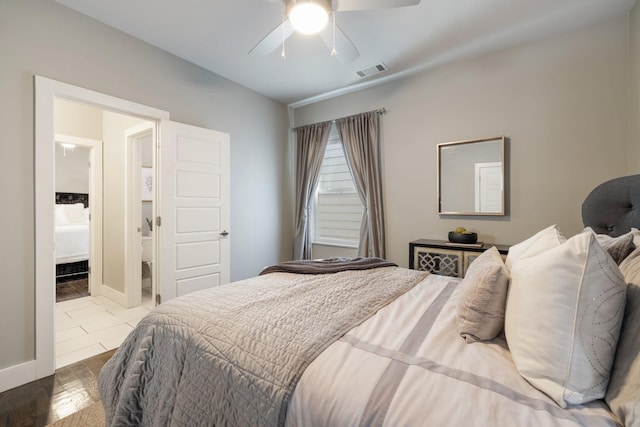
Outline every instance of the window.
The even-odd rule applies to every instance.
[[[362,215],[364,209],[357,192],[345,158],[344,150],[335,126],[333,124],[322,163],[318,185],[316,190],[312,216],[314,233],[313,238],[313,243],[339,246],[358,247]]]

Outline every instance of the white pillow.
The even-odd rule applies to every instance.
[[[56,203],[54,214],[55,212],[55,226],[57,226],[68,225],[67,216],[66,218],[65,211],[65,205],[57,204]]]
[[[602,398],[607,389],[623,317],[626,294],[626,285],[619,269],[615,262],[600,245],[593,233],[580,233],[563,244],[534,256],[520,260],[514,264],[511,273],[512,279],[507,300],[505,320],[505,334],[515,364],[522,376],[534,386],[547,394],[563,408],[568,404],[579,404]]]
[[[66,205],[64,210],[65,214],[68,224],[84,224],[84,205],[81,203],[72,204]]]
[[[552,225],[540,231],[531,237],[511,247],[510,247],[505,263],[510,270],[516,262],[527,257],[534,256],[546,250],[564,243],[566,239],[560,232],[557,225]]]

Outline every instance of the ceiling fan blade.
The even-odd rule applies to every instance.
[[[335,40],[335,46],[337,59],[344,64],[349,63],[356,59],[360,54],[356,47],[345,33],[336,25]],[[334,49],[333,38],[333,27],[330,22],[320,33],[320,35],[323,41],[330,50]]]
[[[290,37],[294,30],[291,24],[286,20],[269,33],[249,51],[249,55],[254,56],[266,56],[282,46],[283,41]]]
[[[341,11],[349,11],[364,10],[384,8],[393,8],[411,6],[419,4],[421,0],[333,0],[334,2],[334,10]]]

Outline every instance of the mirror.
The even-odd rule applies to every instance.
[[[499,137],[446,143],[437,144],[438,172],[438,198],[439,214],[448,215],[505,215],[504,174],[504,136]]]

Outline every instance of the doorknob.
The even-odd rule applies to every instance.
[[[225,230],[223,230],[220,234],[220,236],[225,237],[229,235],[229,234],[230,233]]]

